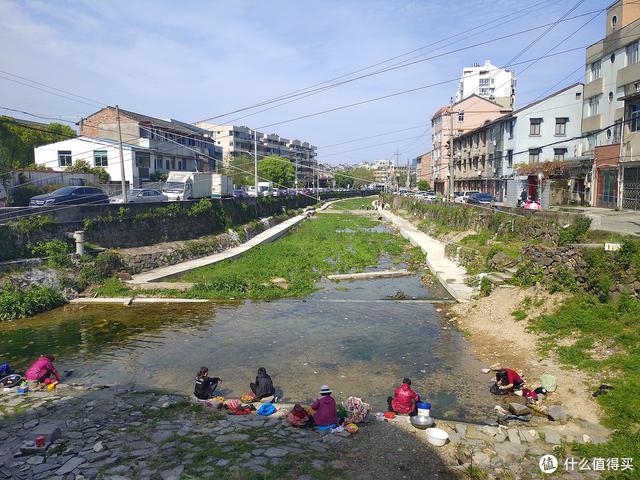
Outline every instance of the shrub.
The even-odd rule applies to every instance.
[[[99,253],[94,262],[94,269],[97,276],[101,278],[105,278],[112,275],[123,267],[122,259],[117,253],[111,250],[106,250],[106,251]]]
[[[589,230],[592,220],[586,216],[580,215],[574,219],[571,225],[560,230],[558,238],[558,245],[564,245],[579,242]]]
[[[65,300],[61,292],[51,287],[43,287],[33,286],[25,289],[21,289],[12,286],[0,290],[0,320],[11,320],[31,316],[44,311],[50,310],[65,303]]]
[[[538,283],[543,279],[544,273],[542,267],[530,261],[526,261],[521,263],[510,283],[523,287],[527,287],[532,286]]]
[[[628,268],[634,265],[637,269],[640,264],[640,249],[637,243],[629,240],[625,240],[622,245],[620,249],[617,253],[617,258],[619,262],[624,268]]]
[[[53,268],[69,267],[71,263],[68,255],[69,251],[69,246],[65,241],[55,239],[57,240],[43,241],[38,241],[35,245],[29,244],[28,247],[33,256],[48,257],[48,265]]]
[[[157,172],[153,172],[150,176],[150,180],[153,182],[164,182],[166,181],[168,177],[168,173],[166,173],[155,171]]]
[[[31,198],[41,193],[42,193],[37,187],[32,184],[21,184],[16,186],[11,189],[10,206],[28,206]]]
[[[187,216],[196,217],[210,215],[213,209],[211,201],[209,199],[203,198],[193,205],[191,207],[187,212]]]
[[[565,265],[561,265],[552,273],[551,277],[550,292],[553,293],[561,291],[575,291],[577,287],[577,281],[575,276]]]
[[[480,292],[481,296],[485,297],[490,295],[492,291],[493,287],[493,285],[491,281],[485,276],[481,278],[480,285]]]

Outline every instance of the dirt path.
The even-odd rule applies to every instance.
[[[588,384],[590,379],[582,372],[564,367],[553,355],[542,359],[537,350],[539,338],[526,330],[527,320],[516,321],[511,312],[522,308],[522,303],[528,296],[531,300],[525,310],[529,318],[534,318],[542,314],[552,311],[564,300],[565,296],[558,293],[552,295],[545,291],[534,287],[526,289],[499,287],[489,296],[464,304],[459,304],[450,308],[449,315],[450,319],[465,331],[470,333],[469,340],[476,355],[489,366],[499,362],[501,366],[524,370],[526,375],[528,386],[539,387],[539,377],[544,373],[551,373],[558,378],[558,391],[550,396],[550,403],[559,403],[568,408],[572,416],[597,423],[601,412],[599,405],[594,401]]]
[[[464,478],[461,474],[452,470],[447,466],[434,448],[425,445],[413,435],[408,434],[403,430],[385,422],[374,421],[368,424],[352,437],[349,445],[340,456],[340,460],[332,462],[333,466],[341,470],[346,478],[353,480],[399,480],[420,480],[436,478],[445,479],[453,479]]]

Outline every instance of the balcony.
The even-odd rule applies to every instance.
[[[599,115],[594,115],[589,117],[583,118],[582,123],[582,132],[588,132],[596,131],[601,129],[601,115],[597,114]]]
[[[639,62],[621,69],[617,71],[616,86],[619,87],[626,85],[630,83],[637,82],[640,77],[640,62]],[[587,98],[586,93],[585,94],[585,98]]]
[[[602,77],[588,83],[584,85],[583,92],[583,98],[587,99],[592,97],[603,93],[603,79]]]

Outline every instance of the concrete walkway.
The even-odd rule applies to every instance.
[[[264,243],[276,240],[285,234],[292,228],[306,218],[305,213],[291,218],[257,235],[245,243],[218,253],[169,266],[155,269],[135,275],[125,283],[133,287],[153,282],[197,268],[214,264],[222,261],[239,257],[255,246]],[[167,281],[160,284],[147,286],[150,288],[168,288]],[[322,211],[329,207],[333,202],[327,202],[317,210]]]
[[[473,289],[464,283],[467,276],[466,270],[445,257],[445,245],[439,241],[418,230],[408,221],[386,210],[378,212],[381,216],[399,229],[401,235],[406,238],[414,245],[420,247],[422,251],[426,254],[426,261],[428,266],[452,297],[459,302],[465,302],[470,300],[474,293]]]

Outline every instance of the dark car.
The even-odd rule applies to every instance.
[[[65,186],[50,193],[35,196],[30,199],[30,206],[66,205],[91,204],[100,204],[109,203],[109,198],[100,188],[80,186]]]
[[[467,199],[467,204],[486,205],[491,205],[497,200],[494,196],[488,193],[474,193],[469,195]]]

